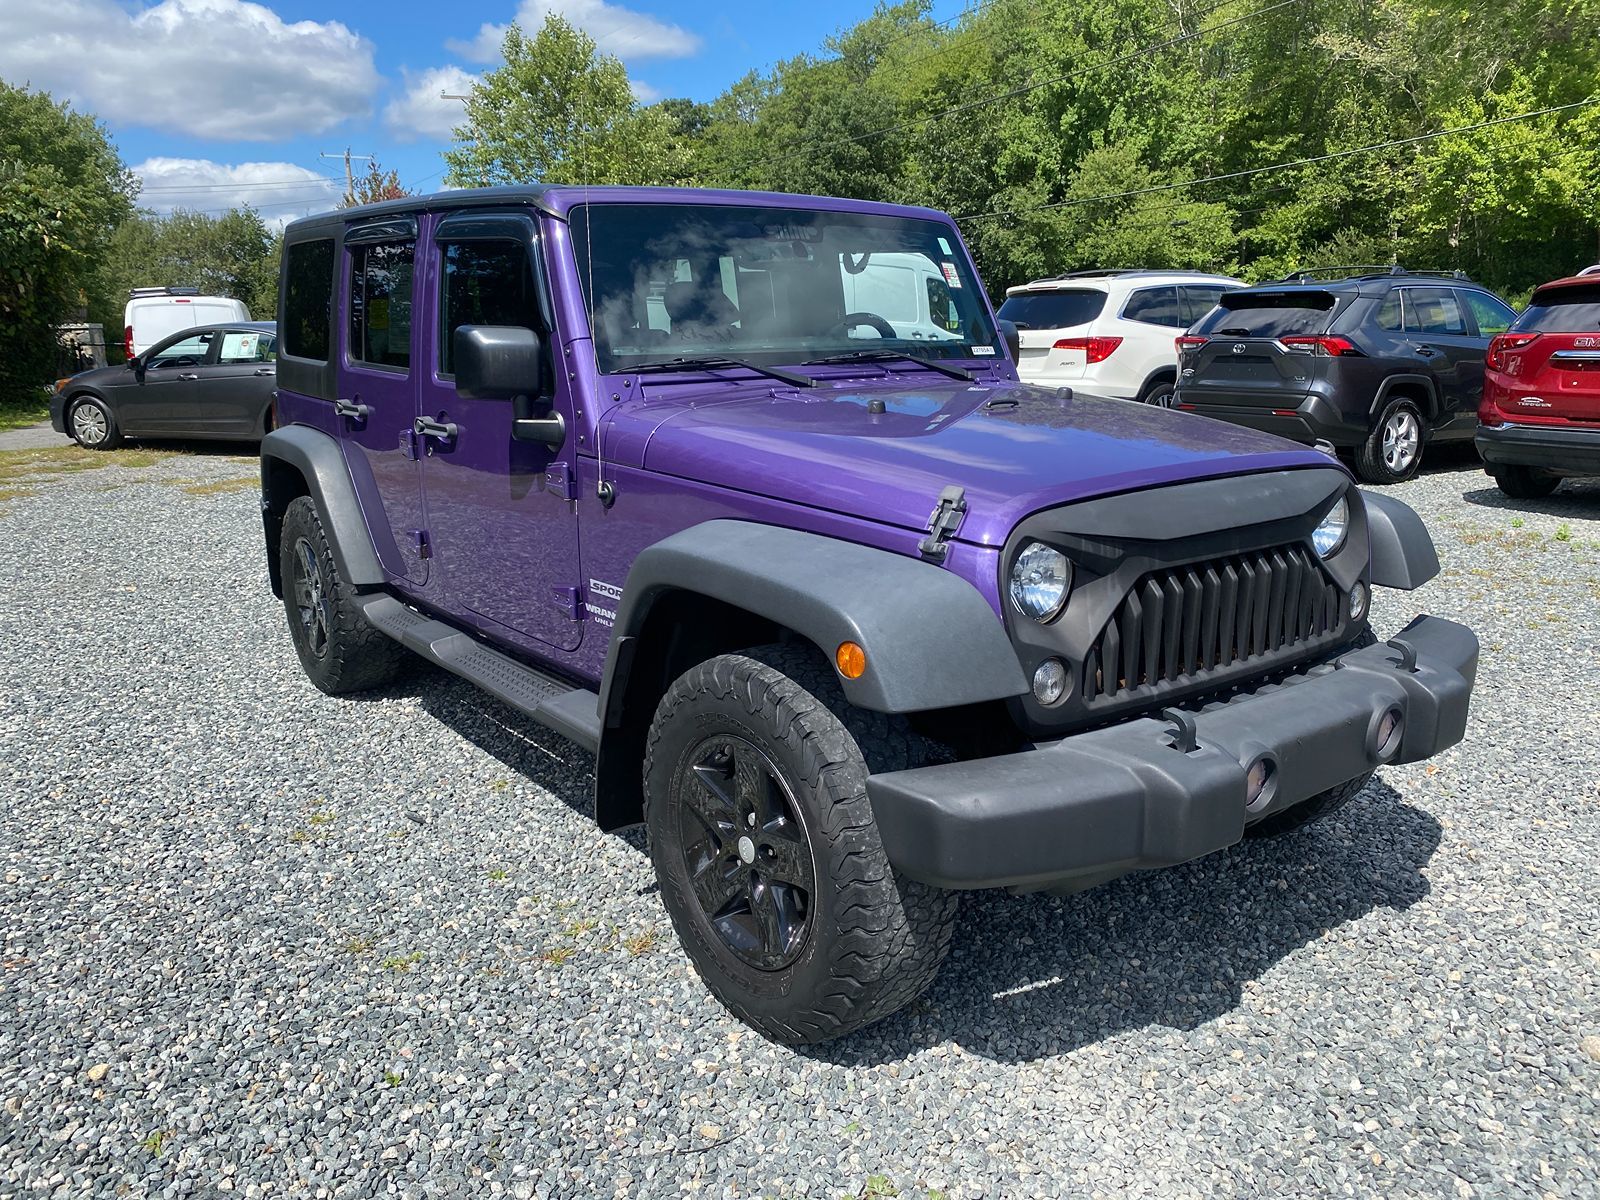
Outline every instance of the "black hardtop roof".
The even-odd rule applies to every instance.
[[[503,186],[446,191],[336,209],[298,219],[289,223],[285,231],[285,241],[338,228],[357,220],[466,208],[530,205],[547,212],[555,212],[547,198],[551,185],[508,185]]]

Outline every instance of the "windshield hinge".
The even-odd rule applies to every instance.
[[[964,497],[964,488],[956,485],[948,485],[941,492],[938,503],[930,515],[927,527],[928,535],[917,544],[922,555],[936,562],[943,562],[948,554],[948,543],[955,535],[967,513],[967,504]]]

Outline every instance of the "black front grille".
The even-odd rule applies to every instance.
[[[1253,660],[1288,659],[1293,651],[1338,632],[1341,614],[1341,595],[1309,549],[1299,544],[1154,571],[1142,577],[1123,599],[1085,657],[1084,697],[1088,702],[1123,697],[1138,689],[1201,680],[1208,674]]]

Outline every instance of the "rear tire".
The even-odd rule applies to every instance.
[[[95,398],[85,396],[72,402],[67,412],[66,423],[73,439],[83,448],[93,450],[109,450],[121,446],[123,439],[115,420],[106,406]]]
[[[1495,478],[1497,486],[1507,497],[1522,500],[1547,498],[1560,486],[1560,477],[1538,469],[1525,466],[1502,466]]]
[[[896,1012],[927,988],[948,952],[959,896],[899,876],[885,857],[866,792],[868,770],[897,770],[925,760],[927,747],[898,718],[855,710],[846,703],[833,672],[809,646],[781,645],[715,657],[692,668],[673,683],[659,705],[648,736],[644,765],[646,827],[662,898],[685,951],[708,988],[731,1013],[774,1041],[803,1045],[839,1037]]]
[[[1379,484],[1396,484],[1412,479],[1420,468],[1423,446],[1423,422],[1417,406],[1411,399],[1395,398],[1385,406],[1367,439],[1357,448],[1355,456],[1357,473],[1364,481]]]
[[[283,598],[292,640],[305,673],[314,685],[331,696],[379,688],[397,679],[408,659],[403,647],[369,624],[356,603],[356,592],[341,578],[313,500],[303,495],[290,502],[285,512],[279,548]]]
[[[1140,402],[1154,407],[1173,408],[1175,403],[1175,385],[1174,381],[1162,379],[1150,384],[1139,396]]]

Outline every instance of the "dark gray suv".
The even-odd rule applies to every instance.
[[[1352,451],[1358,475],[1372,483],[1396,483],[1414,476],[1429,441],[1470,440],[1475,434],[1488,340],[1509,326],[1515,312],[1492,292],[1462,276],[1409,271],[1397,268],[1330,268],[1323,276],[1354,272],[1345,278],[1318,278],[1307,272],[1273,283],[1230,292],[1177,343],[1181,354],[1176,407],[1309,443],[1321,440]]]

